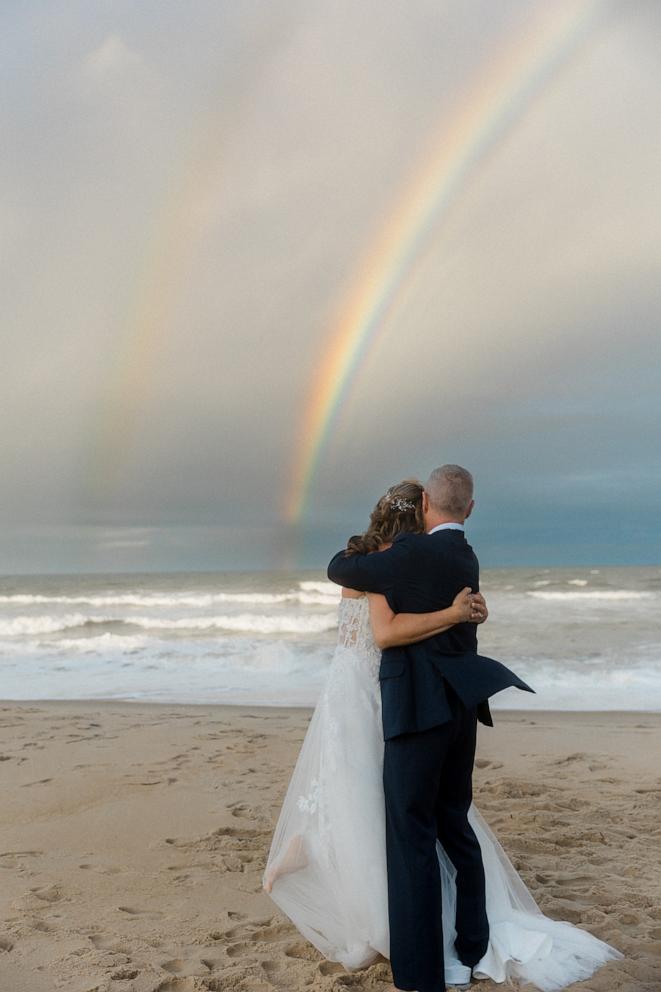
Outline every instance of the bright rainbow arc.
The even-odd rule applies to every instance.
[[[335,429],[342,406],[374,340],[400,298],[427,241],[481,161],[513,127],[562,66],[573,55],[590,31],[605,0],[580,0],[545,10],[543,17],[503,51],[464,100],[430,156],[429,164],[418,174],[387,221],[363,263],[354,286],[341,310],[343,315],[333,334],[319,374],[315,379],[303,419],[303,427],[284,515],[291,524],[301,523],[322,454]]]

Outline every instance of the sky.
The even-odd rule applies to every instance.
[[[26,0],[0,12],[0,69],[5,96],[0,112],[1,396],[0,573],[322,567],[349,535],[364,529],[371,508],[388,485],[450,461],[468,466],[476,478],[476,505],[469,532],[484,565],[640,564],[660,562],[661,418],[661,12],[654,0],[406,0],[242,0],[241,4],[214,0],[70,0],[66,5]],[[314,434],[309,412],[356,287],[364,288],[366,266],[437,152],[457,138],[457,122],[481,92],[491,122],[508,53],[543,52],[541,24],[576,18],[582,26],[561,45],[547,74],[514,92],[505,117],[462,171],[443,212],[428,217],[392,306],[375,323],[369,344],[337,400],[294,516],[291,490]]]

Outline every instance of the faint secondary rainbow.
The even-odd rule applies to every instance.
[[[219,129],[209,115],[204,120],[205,128],[200,127],[181,156],[167,184],[167,192],[152,214],[147,231],[144,255],[136,262],[132,283],[132,292],[128,294],[123,325],[117,333],[117,347],[105,371],[105,377],[95,408],[91,410],[86,427],[87,441],[81,453],[82,498],[93,506],[101,498],[113,493],[132,451],[143,410],[148,405],[160,348],[166,340],[172,325],[172,314],[182,294],[187,264],[200,237],[199,204],[219,170]]]
[[[126,468],[138,448],[139,434],[159,376],[159,359],[168,342],[182,332],[176,311],[184,296],[190,269],[197,250],[212,229],[214,209],[221,205],[225,191],[223,176],[225,148],[242,115],[246,100],[250,100],[256,75],[269,73],[271,62],[290,41],[293,19],[264,17],[259,10],[243,17],[243,27],[251,43],[251,57],[238,64],[229,57],[218,60],[205,81],[203,106],[192,113],[188,127],[179,127],[173,147],[170,172],[146,217],[142,244],[134,263],[132,285],[126,299],[123,317],[114,334],[115,348],[104,366],[104,378],[88,417],[80,457],[81,501],[95,508],[119,491]]]
[[[443,122],[441,135],[426,158],[426,164],[412,180],[371,247],[343,304],[305,408],[285,510],[286,519],[291,523],[301,522],[321,458],[334,429],[351,385],[377,335],[411,277],[423,247],[478,166],[519,120],[587,37],[605,0],[573,0],[563,3],[543,4],[537,19],[501,51],[464,98],[450,122]]]

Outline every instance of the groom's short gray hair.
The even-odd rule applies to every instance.
[[[425,486],[431,507],[439,513],[463,516],[466,512],[473,497],[473,477],[468,470],[458,465],[447,464],[433,470]]]

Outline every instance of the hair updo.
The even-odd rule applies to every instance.
[[[406,480],[388,489],[379,500],[371,514],[368,529],[361,535],[357,535],[350,538],[347,545],[347,553],[366,553],[377,551],[382,545],[391,543],[399,533],[424,533],[424,521],[422,509],[422,495],[424,488],[422,484],[416,480]]]

